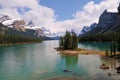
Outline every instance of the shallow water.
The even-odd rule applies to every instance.
[[[44,41],[42,43],[23,45],[5,46],[1,46],[0,49],[0,80],[47,80],[52,78],[63,77],[67,77],[71,76],[78,78],[82,78],[86,80],[120,80],[120,75],[116,75],[108,76],[108,73],[116,74],[115,66],[116,67],[120,65],[120,63],[115,60],[104,59],[97,55],[78,55],[72,56],[60,55],[54,48],[58,46],[58,41]],[[102,63],[108,64],[107,65],[111,68],[108,70],[103,70],[99,69],[99,68]],[[90,44],[89,46],[89,50],[90,49],[94,49],[94,47],[95,46],[91,46],[91,48],[90,48]],[[79,44],[79,47],[83,45],[83,47],[87,44]],[[62,70],[68,70],[71,72],[65,72]],[[95,47],[98,50],[102,50],[99,48]],[[86,46],[87,50],[88,48],[87,46]],[[104,48],[105,49],[107,49],[107,47]],[[106,46],[108,45],[107,43]],[[102,47],[103,48],[103,45]]]
[[[91,50],[104,51],[110,50],[110,42],[81,42],[81,44],[80,42],[78,46],[81,48],[83,48]]]

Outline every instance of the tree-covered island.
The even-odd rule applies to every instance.
[[[84,54],[98,54],[103,56],[104,54],[105,56],[105,51],[100,51],[88,50],[80,48],[78,48],[78,38],[77,34],[73,31],[69,32],[71,31],[66,31],[65,35],[60,37],[59,43],[59,47],[55,48],[56,50],[60,52],[60,54],[71,55]]]

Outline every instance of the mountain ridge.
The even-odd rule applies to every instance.
[[[118,11],[119,12],[109,12],[106,10],[100,15],[98,24],[97,25],[97,26],[81,35],[82,36],[78,36],[80,37],[80,41],[111,41],[120,39],[120,6],[119,4]]]
[[[100,15],[99,20],[99,21],[97,25],[97,26],[88,31],[83,34],[84,35],[97,34],[103,34],[112,33],[118,31],[120,31],[120,16],[119,11],[117,12],[107,12],[107,10],[106,10]]]
[[[49,30],[44,27],[40,28],[42,27],[36,26],[35,25],[32,21],[31,19],[27,24],[24,19],[20,18],[11,18],[10,16],[6,15],[0,14],[0,23],[3,24],[1,28],[3,29],[0,29],[1,31],[2,32],[8,34],[9,34],[13,35],[11,34],[15,35],[13,34],[17,35],[29,37],[33,37],[45,39],[45,40],[49,39],[54,39],[54,37],[56,37],[57,36],[53,36],[53,38],[51,36],[49,36],[53,34],[49,31],[51,30]],[[3,28],[7,28],[5,29],[7,30],[4,29]]]

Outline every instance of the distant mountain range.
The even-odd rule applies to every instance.
[[[4,15],[0,14],[0,32],[3,34],[18,35],[28,37],[34,37],[41,38],[46,40],[49,39],[47,40],[54,39],[59,39],[59,35],[58,37],[55,33],[51,33],[50,30],[49,30],[44,27],[35,26],[33,22],[31,21],[30,21],[26,23],[23,19],[19,18],[16,18],[14,19],[7,15]]]

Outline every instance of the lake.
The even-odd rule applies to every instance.
[[[41,43],[32,44],[22,45],[4,46],[0,46],[0,80],[48,80],[53,78],[62,77],[69,77],[69,76],[78,78],[78,80],[79,80],[79,77],[84,79],[85,80],[120,80],[120,75],[116,75],[116,72],[115,67],[119,66],[120,64],[118,61],[114,60],[101,58],[99,55],[77,55],[71,56],[61,55],[53,48],[58,47],[59,44],[57,43],[60,42],[56,40],[54,41],[44,41]],[[79,43],[79,47],[92,50],[109,50],[109,43]],[[103,70],[99,69],[100,65],[104,63],[106,64],[111,68],[108,70]],[[115,75],[112,76],[108,76],[108,74],[109,72]],[[68,70],[71,72],[65,72],[62,70]]]

